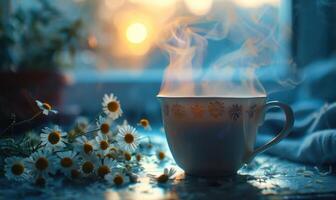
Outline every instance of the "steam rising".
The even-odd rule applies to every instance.
[[[280,56],[283,50],[279,43],[287,39],[290,35],[286,27],[281,27],[281,31],[275,8],[266,8],[249,12],[240,10],[232,4],[228,2],[218,6],[212,11],[212,15],[205,18],[180,18],[169,24],[166,39],[160,43],[160,47],[168,53],[170,61],[163,78],[161,89],[159,95],[174,96],[229,96],[233,97],[246,96],[265,96],[267,92],[259,81],[258,72],[263,69],[277,73],[278,68],[291,74],[294,68],[288,59],[284,60]],[[206,66],[203,61],[209,40],[217,40],[224,44],[230,44],[221,46],[218,51],[224,52],[210,64]],[[297,83],[291,79],[285,80],[274,76],[271,78],[276,79],[278,85],[291,88]],[[260,73],[265,77],[271,73]]]

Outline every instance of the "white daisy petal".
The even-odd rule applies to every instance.
[[[27,165],[31,170],[32,174],[39,174],[46,177],[48,176],[48,173],[55,174],[55,168],[54,164],[56,160],[56,157],[52,155],[51,151],[48,149],[43,149],[45,150],[40,150],[32,154],[31,155],[27,160]]]
[[[35,101],[40,108],[41,106],[42,108],[43,104],[41,101],[37,100]]]
[[[99,117],[96,124],[99,129],[100,129],[98,133],[100,133],[104,135],[105,135],[110,138],[112,137],[111,126],[111,121],[108,119],[104,117],[100,116]]]
[[[30,174],[26,163],[26,159],[24,159],[20,157],[12,156],[14,157],[9,157],[5,159],[5,168],[4,166],[5,171],[5,175],[9,181],[10,180],[18,181],[20,182],[29,179]]]
[[[87,156],[83,156],[81,159],[80,168],[80,170],[84,177],[93,176],[95,173],[97,168],[100,163],[100,159],[99,159],[95,156],[97,155],[91,154]]]
[[[82,136],[78,138],[77,138],[75,143],[75,147],[76,151],[77,151],[82,155],[91,155],[97,148],[94,141],[90,140],[88,140],[86,136]]]
[[[127,126],[122,126],[119,130],[119,132],[117,136],[117,140],[119,145],[122,150],[127,151],[133,152],[138,147],[139,143],[139,139],[140,139],[137,133],[136,129],[129,125],[125,125]]]
[[[53,150],[62,148],[66,146],[65,144],[67,141],[67,139],[65,138],[67,134],[61,130],[59,126],[55,125],[52,129],[47,127],[46,126],[43,130],[42,128],[42,132],[40,135],[42,144],[47,146],[45,147],[48,148],[53,149]]]
[[[113,172],[116,167],[116,161],[113,160],[109,158],[104,158],[102,162],[97,166],[96,173],[99,177],[104,178],[104,177],[112,172]]]
[[[68,177],[70,178],[74,178],[72,176],[73,170],[78,169],[79,165],[79,160],[77,156],[77,153],[73,151],[68,151],[64,152],[61,152],[57,153],[58,158],[55,164],[56,167],[57,165],[58,170],[59,170]]]
[[[103,98],[103,100],[102,104],[104,113],[108,116],[113,120],[115,120],[121,116],[123,112],[122,111],[120,104],[120,103],[114,95],[112,94],[109,95],[105,94]]]
[[[44,115],[48,115],[50,111],[51,112],[55,114],[57,114],[57,111],[55,110],[50,109],[52,108],[50,104],[46,103],[42,103],[41,101],[37,100],[35,101],[37,105]]]
[[[170,179],[176,172],[176,169],[172,168],[170,168],[168,174],[167,174]]]
[[[105,135],[101,133],[97,133],[99,134],[95,137],[95,140],[96,146],[99,152],[98,153],[102,154],[103,157],[109,150],[110,144],[108,140],[108,137]]]
[[[107,174],[104,178],[108,183],[118,186],[124,185],[130,182],[130,181],[129,177],[124,174],[120,169],[115,170],[113,173]]]

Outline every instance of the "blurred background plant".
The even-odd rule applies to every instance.
[[[38,6],[31,8],[18,7],[13,13],[10,13],[6,18],[8,19],[0,21],[0,47],[2,50],[0,53],[0,69],[14,71],[32,69],[40,69],[47,70],[60,68],[66,66],[71,66],[63,61],[71,61],[77,51],[83,43],[85,37],[81,31],[82,29],[82,23],[81,19],[69,19],[56,8],[46,0],[38,0]]]
[[[5,127],[13,120],[21,120],[29,118],[36,112],[36,107],[33,99],[41,99],[54,105],[60,105],[62,91],[67,82],[66,78],[61,70],[71,68],[78,51],[86,48],[86,33],[83,26],[83,21],[80,16],[65,15],[62,9],[58,7],[50,1],[46,0],[19,1],[11,0],[5,0],[0,2],[0,78],[3,83],[0,87],[0,127]],[[25,130],[31,128],[34,124],[27,127],[20,127]],[[39,125],[40,120],[36,120]]]

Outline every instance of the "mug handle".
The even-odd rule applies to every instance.
[[[263,109],[263,112],[267,112],[265,111],[267,110],[274,107],[278,107],[283,110],[286,118],[284,126],[277,136],[267,143],[261,146],[254,150],[252,154],[248,156],[246,164],[247,163],[248,163],[258,154],[264,151],[274,145],[278,143],[289,134],[294,124],[294,115],[292,110],[291,107],[283,103],[276,101],[267,102]]]

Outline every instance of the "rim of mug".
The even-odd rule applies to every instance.
[[[263,98],[267,98],[267,95],[261,96],[263,95],[255,96],[178,96],[160,95],[155,96],[160,99],[220,99],[252,99]]]

